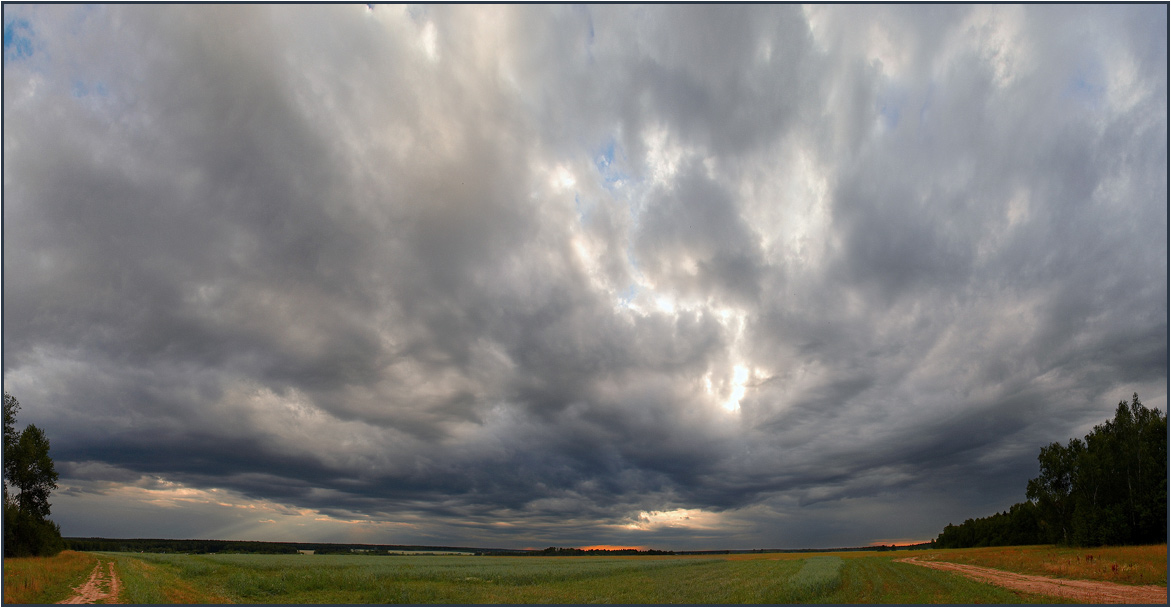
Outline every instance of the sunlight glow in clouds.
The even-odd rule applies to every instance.
[[[740,407],[740,401],[744,397],[746,390],[745,384],[748,378],[748,369],[737,364],[734,369],[731,395],[728,400],[724,405],[724,408],[729,411],[738,411]]]
[[[624,525],[628,528],[643,531],[650,531],[662,528],[709,529],[718,529],[721,525],[721,518],[719,514],[696,509],[674,509],[669,511],[644,511],[639,513],[635,519]]]

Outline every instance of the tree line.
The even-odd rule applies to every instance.
[[[56,489],[58,476],[49,453],[50,442],[40,428],[30,424],[20,433],[16,433],[16,414],[20,407],[18,400],[7,392],[3,394],[3,557],[42,556],[55,555],[65,548],[58,525],[47,518],[50,514],[49,494]]]
[[[141,552],[150,553],[243,553],[250,554],[297,554],[298,548],[295,544],[242,541],[192,540],[76,538],[64,538],[67,547],[72,550],[83,551]]]
[[[529,550],[517,552],[509,552],[508,555],[539,556],[596,556],[619,555],[623,556],[636,555],[674,555],[675,552],[652,549],[642,550],[630,548],[614,549],[584,549],[568,547],[559,547],[551,546],[541,550]],[[484,552],[488,555],[493,553]],[[497,553],[504,556],[504,553]]]
[[[1056,442],[1041,448],[1039,455],[1040,475],[1027,483],[1025,502],[1015,504],[1006,511],[982,518],[967,520],[958,527],[949,523],[935,541],[935,547],[946,548],[1038,544],[1054,544],[1084,546],[1142,544],[1167,542],[1168,455],[1167,416],[1156,408],[1145,408],[1135,392],[1130,403],[1120,401],[1113,419],[1096,426],[1084,439],[1073,438],[1064,446]]]
[[[397,554],[402,552],[471,553],[485,550],[480,548],[407,545],[382,545],[347,543],[321,543],[196,539],[148,539],[144,538],[126,539],[91,537],[64,537],[66,548],[77,551],[95,551],[202,554],[218,553],[241,554],[295,554],[301,551],[312,551],[316,554]]]

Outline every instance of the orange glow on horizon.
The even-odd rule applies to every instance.
[[[612,551],[619,550],[632,550],[645,551],[649,549],[645,546],[629,546],[607,545],[589,545],[591,546],[571,547],[564,547],[567,549],[574,549],[586,551],[593,550],[608,550]],[[528,548],[521,549],[525,551],[541,551],[544,547],[528,547]]]
[[[897,539],[886,539],[884,540],[880,540],[872,541],[867,545],[872,547],[883,546],[895,546],[897,547],[914,545],[932,542],[929,540],[919,540]]]

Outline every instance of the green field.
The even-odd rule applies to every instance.
[[[755,554],[708,556],[528,557],[311,555],[195,555],[102,553],[104,557],[115,559],[123,584],[120,602],[136,604],[197,603],[329,604],[405,603],[476,604],[699,604],[781,603],[978,604],[1062,603],[1058,598],[1021,594],[947,573],[893,561],[900,554],[862,552],[835,554]]]

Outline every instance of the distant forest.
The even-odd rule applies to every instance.
[[[389,545],[283,542],[180,539],[118,539],[67,537],[63,539],[68,549],[80,551],[142,552],[149,553],[193,553],[198,554],[221,553],[252,554],[294,554],[304,551],[311,551],[317,554],[429,552],[440,553],[473,553],[486,551],[480,548],[403,545]],[[491,551],[508,552],[504,548]]]
[[[490,549],[467,547],[323,543],[203,540],[75,538],[68,537],[64,539],[67,548],[77,551],[94,551],[203,554],[220,553],[245,554],[293,554],[310,551],[316,554],[342,554],[361,553],[365,554],[432,553],[465,553],[481,555],[666,555],[675,553],[668,551],[624,549],[593,549],[589,550],[551,547],[541,550]]]
[[[978,519],[969,519],[959,526],[948,524],[935,541],[935,546],[941,548],[1042,544],[1086,546],[1162,543],[1167,541],[1168,456],[1167,417],[1160,410],[1143,407],[1136,392],[1128,405],[1124,400],[1118,404],[1114,419],[1097,426],[1083,439],[1071,439],[1065,447],[1056,442],[1042,448],[1039,455],[1040,475],[1027,483],[1026,502],[1015,504],[1006,511]]]
[[[358,553],[374,555],[386,555],[404,553],[465,553],[477,555],[508,556],[590,556],[613,555],[693,555],[777,552],[797,553],[831,551],[837,552],[854,551],[887,551],[925,549],[930,547],[930,543],[900,546],[890,545],[826,549],[779,549],[667,551],[652,549],[587,549],[550,547],[540,550],[434,546],[249,541],[154,539],[124,539],[65,537],[64,542],[68,550],[83,551],[205,554],[221,553],[242,554],[292,554],[311,551],[315,554],[345,554]]]

